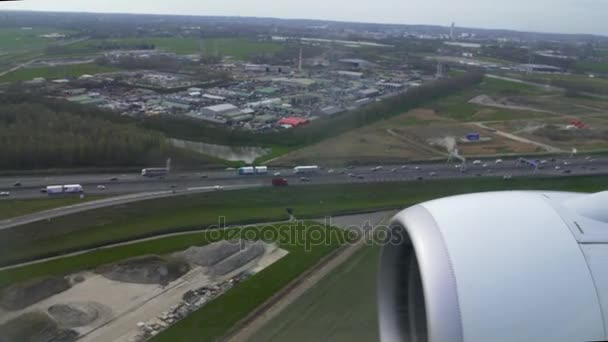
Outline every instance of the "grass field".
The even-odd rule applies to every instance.
[[[283,341],[298,342],[318,341],[355,342],[369,342],[378,341],[377,306],[376,297],[377,265],[380,250],[380,246],[366,246],[360,250],[347,261],[320,281],[284,310],[281,314],[264,325],[249,341],[254,342],[279,342]]]
[[[558,189],[578,191],[589,191],[605,188],[608,176],[590,177],[546,178],[519,178],[506,182],[496,178],[385,183],[311,186],[276,188],[263,188],[200,194],[163,199],[145,201],[90,211],[26,225],[15,229],[0,231],[0,264],[10,264],[116,242],[168,232],[199,229],[218,224],[218,220],[225,220],[226,224],[236,224],[287,219],[286,207],[293,208],[296,216],[310,218],[367,209],[402,208],[429,199],[450,195],[481,191],[508,189]]]
[[[99,65],[92,63],[82,64],[60,66],[28,68],[22,68],[0,77],[0,82],[14,82],[31,80],[36,77],[42,77],[49,80],[70,77],[77,77],[84,74],[92,74],[117,71],[121,70],[113,67]]]
[[[203,245],[220,239],[233,238],[240,232],[249,239],[261,239],[270,236],[279,237],[272,240],[289,252],[286,256],[205,306],[156,337],[154,341],[178,341],[189,340],[195,335],[197,341],[215,341],[237,322],[304,271],[314,265],[323,257],[343,243],[342,231],[336,228],[312,228],[303,222],[299,225],[275,225],[259,227],[236,228],[220,231],[214,236],[207,232],[172,237],[108,249],[0,272],[0,287],[19,281],[51,275],[64,274],[131,257],[148,254],[165,254],[187,248],[193,245]],[[319,232],[319,229],[329,232],[336,238],[327,243],[317,244],[309,248],[306,244],[311,242],[311,232]],[[293,236],[299,236],[303,238],[296,241]]]
[[[127,45],[148,44],[152,44],[158,49],[177,53],[178,54],[199,54],[225,56],[232,56],[238,59],[245,59],[256,54],[273,53],[281,50],[282,46],[273,42],[258,41],[240,38],[211,38],[199,39],[188,37],[170,37],[166,38],[156,37],[148,38],[128,38],[101,40],[89,40],[77,43],[69,46],[65,53],[69,55],[80,54],[90,54],[101,52],[98,47],[101,43],[115,43]]]
[[[6,200],[0,201],[0,220],[18,216],[59,207],[70,205],[103,198],[105,196],[87,196],[83,199],[76,197],[47,198],[41,199],[28,199]]]
[[[43,38],[41,35],[53,33],[69,33],[68,31],[51,28],[34,28],[30,29],[14,28],[0,28],[0,52],[4,53],[9,52],[17,52],[41,49],[53,42],[55,42],[55,39]]]
[[[448,136],[460,137],[468,132],[479,129],[466,124],[470,122],[503,121],[554,117],[554,114],[526,109],[508,109],[469,103],[470,100],[479,95],[487,95],[499,100],[505,97],[532,98],[559,95],[540,87],[486,77],[481,83],[473,87],[442,97],[394,117],[364,126],[342,134],[332,136],[318,143],[291,151],[273,160],[270,164],[279,165],[291,165],[323,162],[329,165],[394,163],[403,160],[421,160],[445,156],[445,148],[435,149],[430,146],[426,140],[441,138]],[[536,151],[536,146],[519,142],[489,134],[493,139],[490,143],[462,146],[470,150],[474,156],[501,153],[531,153]],[[403,132],[400,135],[394,132]]]

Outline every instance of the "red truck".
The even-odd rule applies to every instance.
[[[273,178],[272,181],[272,185],[275,186],[287,186],[288,184],[288,182],[286,178]]]

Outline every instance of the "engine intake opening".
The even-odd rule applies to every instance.
[[[391,229],[391,236],[398,236],[403,237],[398,241],[390,241],[384,245],[380,260],[378,292],[381,341],[401,341],[428,342],[428,331],[425,300],[420,271],[414,248],[405,228],[400,225],[394,225]]]

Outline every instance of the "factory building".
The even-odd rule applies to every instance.
[[[228,114],[235,112],[239,112],[239,108],[233,105],[228,103],[223,103],[225,104],[220,104],[206,107],[202,108],[201,114],[205,115],[210,116],[220,116]]]
[[[279,124],[283,126],[289,126],[294,127],[302,125],[309,123],[309,121],[310,120],[297,117],[287,117],[280,120],[279,119]]]
[[[370,68],[375,66],[375,64],[365,60],[352,58],[353,59],[341,59],[338,61],[338,65],[345,68],[356,69],[365,69]]]

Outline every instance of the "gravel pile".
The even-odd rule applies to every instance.
[[[149,284],[156,284],[165,285],[172,281],[177,279],[190,270],[187,262],[175,258],[167,259],[154,255],[148,255],[120,261],[116,263],[104,265],[97,268],[96,272],[107,278],[112,280],[130,283]]]
[[[229,240],[231,241],[222,240],[203,246],[193,246],[183,251],[173,254],[174,257],[183,259],[192,264],[207,267],[212,266],[225,259],[239,252],[242,246],[238,240]]]
[[[265,251],[265,243],[258,241],[254,242],[245,242],[245,248],[216,264],[210,268],[210,274],[218,276],[224,275],[229,273],[245,265],[255,259],[263,255]]]
[[[59,304],[53,305],[48,308],[48,313],[62,326],[66,328],[71,328],[85,326],[93,322],[98,318],[100,314],[98,309],[96,303],[70,303],[66,304]]]

